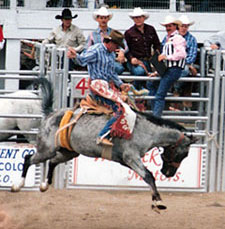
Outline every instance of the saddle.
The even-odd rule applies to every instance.
[[[80,103],[80,107],[86,110],[88,114],[104,114],[109,115],[113,113],[113,110],[112,109],[97,103],[96,100],[92,99],[92,98],[89,94],[88,96],[87,94],[86,99],[82,99]]]
[[[67,110],[62,118],[60,122],[59,128],[56,133],[55,138],[55,143],[56,147],[58,144],[58,142],[61,147],[68,149],[69,151],[73,151],[73,150],[70,145],[69,141],[72,130],[74,126],[78,120],[84,113],[93,114],[104,114],[109,115],[113,113],[112,109],[110,109],[104,106],[100,105],[94,100],[92,99],[90,95],[87,95],[86,98],[81,100],[80,105],[81,109],[78,114],[77,114],[73,120],[71,120],[74,114],[74,110]]]

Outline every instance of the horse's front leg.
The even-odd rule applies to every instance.
[[[143,178],[144,181],[151,186],[153,192],[152,197],[153,204],[152,205],[152,209],[158,212],[159,213],[158,209],[159,210],[165,210],[166,208],[166,206],[161,203],[162,200],[155,184],[155,179],[153,175],[149,170],[145,168],[145,176]]]
[[[138,174],[138,175],[142,177],[145,182],[150,186],[153,192],[152,196],[153,206],[152,204],[152,209],[156,210],[158,212],[159,212],[158,210],[162,210],[166,209],[166,205],[165,207],[161,202],[161,198],[159,193],[155,184],[155,179],[151,172],[148,170],[146,168],[142,162],[140,157],[132,157],[129,155],[123,157],[125,164]]]

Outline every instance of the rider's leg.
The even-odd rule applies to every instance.
[[[110,139],[110,131],[114,122],[120,117],[121,113],[121,111],[119,111],[119,107],[116,102],[113,101],[102,97],[98,96],[95,95],[95,99],[103,104],[104,104],[112,108],[114,113],[113,117],[108,121],[104,127],[100,132],[98,135],[97,142],[97,144],[101,144],[100,143],[107,145],[113,145],[109,139]]]

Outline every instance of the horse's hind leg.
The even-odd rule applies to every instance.
[[[26,155],[24,161],[22,174],[20,182],[17,184],[13,184],[11,188],[11,189],[12,192],[16,192],[20,191],[23,186],[24,188],[25,183],[25,179],[29,168],[30,168],[30,166],[34,164],[38,164],[42,162],[44,162],[49,159],[55,156],[56,152],[54,151],[48,151],[45,149],[45,151],[43,147],[41,153],[37,148],[37,152],[35,154],[31,155]]]
[[[21,188],[24,187],[25,183],[25,178],[29,168],[31,164],[30,163],[30,158],[33,156],[31,155],[26,155],[24,161],[22,174],[20,182],[17,184],[13,184],[11,188],[11,189],[12,192],[16,192],[20,191]]]
[[[78,153],[69,151],[63,148],[61,148],[60,151],[57,151],[55,157],[53,158],[49,161],[48,172],[47,177],[44,182],[43,181],[40,187],[40,191],[45,192],[43,191],[47,191],[48,187],[52,184],[52,180],[55,167],[59,164],[65,162],[69,161],[70,160],[75,157],[79,156],[79,154]]]
[[[142,162],[140,157],[132,157],[129,155],[124,156],[123,161],[124,159],[125,164],[138,174],[138,175],[142,177],[145,182],[151,187],[153,192],[152,196],[152,200],[154,204],[152,207],[155,208],[162,210],[167,208],[163,205],[161,205],[161,198],[156,186],[155,181],[155,179],[152,173],[147,169],[146,168]],[[129,153],[130,155],[130,152]]]

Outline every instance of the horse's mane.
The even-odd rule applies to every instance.
[[[140,114],[142,116],[146,117],[147,120],[155,124],[155,125],[162,126],[170,128],[180,130],[178,131],[186,132],[187,130],[186,128],[179,124],[173,121],[164,119],[159,117],[157,117],[153,115],[148,113],[140,112],[136,111],[136,113]]]

